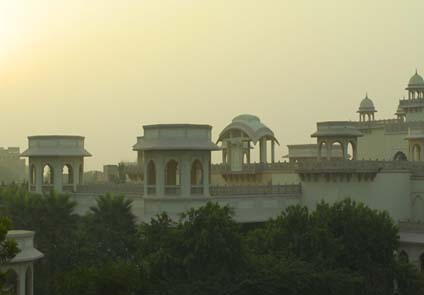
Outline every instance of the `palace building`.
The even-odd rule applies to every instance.
[[[208,125],[184,124],[163,124],[143,126],[144,132],[136,141],[132,148],[137,154],[137,161],[121,171],[129,174],[125,183],[108,182],[84,185],[83,173],[84,157],[91,155],[84,149],[84,138],[77,136],[41,136],[29,137],[29,148],[21,155],[29,158],[30,172],[29,190],[37,192],[52,190],[69,192],[77,204],[78,213],[84,214],[94,203],[97,196],[108,192],[125,195],[133,201],[133,210],[140,222],[147,222],[158,213],[165,211],[174,219],[187,209],[201,206],[211,201],[234,208],[236,220],[240,222],[261,222],[276,216],[289,205],[300,204],[314,209],[317,203],[323,200],[330,203],[348,198],[361,202],[372,208],[386,210],[399,225],[402,253],[424,270],[424,79],[416,72],[411,78],[406,88],[407,98],[401,99],[394,107],[394,117],[382,120],[376,118],[377,109],[368,94],[359,103],[357,121],[334,121],[318,122],[314,133],[310,135],[317,143],[311,144],[288,145],[288,154],[281,160],[275,158],[275,151],[282,141],[256,115],[244,114],[235,117],[220,133],[218,138],[213,140],[211,134],[212,127]],[[221,163],[211,164],[211,152],[223,154]],[[260,156],[258,162],[252,162],[252,152]]]

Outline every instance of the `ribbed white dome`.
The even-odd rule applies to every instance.
[[[358,110],[358,112],[376,112],[376,110],[374,106],[374,104],[372,100],[368,98],[368,95],[366,95],[366,97],[361,101],[360,106]]]
[[[418,74],[417,70],[416,73],[411,77],[409,81],[408,86],[424,86],[424,80],[422,76]]]

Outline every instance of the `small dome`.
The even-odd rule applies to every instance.
[[[417,71],[416,72],[412,77],[411,77],[409,81],[408,86],[424,86],[424,81],[423,77],[419,75]]]
[[[358,110],[358,112],[376,112],[376,110],[373,103],[371,99],[370,100],[366,94],[366,97],[361,101],[360,106]]]

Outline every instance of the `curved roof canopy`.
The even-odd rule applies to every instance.
[[[187,124],[158,124],[156,125],[149,125],[143,126],[144,132],[144,136],[138,137],[137,142],[133,147],[133,150],[137,151],[156,150],[207,150],[211,151],[221,149],[211,141],[211,131],[212,127],[209,125]]]
[[[376,112],[376,110],[373,102],[369,97],[368,99],[368,95],[366,93],[366,97],[361,101],[360,106],[357,112],[359,113],[366,112],[370,113],[371,112]]]
[[[363,135],[355,126],[352,122],[346,121],[330,121],[326,122],[317,122],[317,131],[312,134],[311,137],[360,137]]]
[[[52,135],[43,135],[41,136],[32,136],[28,137],[29,146],[28,149],[21,154],[22,157],[88,157],[92,155],[84,149],[84,137],[80,136]]]
[[[243,115],[236,116],[229,125],[226,126],[220,134],[217,142],[223,141],[226,137],[229,131],[234,130],[240,131],[249,139],[255,144],[262,138],[264,137],[275,140],[279,144],[278,140],[276,139],[272,130],[262,123],[258,117],[253,115],[247,114],[241,114]]]

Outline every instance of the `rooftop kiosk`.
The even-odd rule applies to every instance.
[[[317,131],[310,136],[317,138],[318,152],[318,160],[324,159],[329,160],[333,158],[333,150],[337,147],[336,144],[338,144],[342,151],[342,159],[348,159],[348,145],[350,144],[352,147],[352,160],[357,160],[358,137],[362,136],[362,134],[351,122],[343,121],[332,121],[328,122],[321,122],[317,123]]]
[[[22,157],[28,157],[30,170],[29,181],[29,190],[38,193],[51,191],[53,189],[58,192],[75,192],[78,185],[83,184],[84,157],[88,157],[92,155],[84,149],[84,137],[78,136],[50,135],[48,136],[32,136],[28,137],[29,145],[28,149],[21,154]]]
[[[1,266],[1,271],[6,272],[6,283],[4,287],[5,290],[11,294],[22,295],[33,295],[33,265],[36,260],[41,259],[44,255],[34,247],[34,231],[18,230],[12,230],[7,233],[7,239],[12,239],[16,241],[20,250],[18,254],[4,265]]]
[[[143,166],[145,178],[144,195],[149,196],[188,197],[192,195],[201,196],[209,196],[210,175],[211,151],[215,150],[219,150],[219,147],[211,141],[211,133],[212,127],[208,125],[180,124],[161,124],[143,126],[144,132],[144,136],[138,137],[137,142],[132,148],[139,153],[138,158],[143,160]]]

